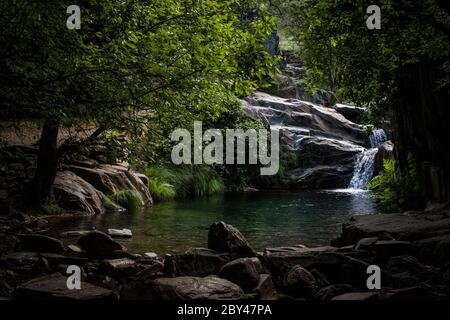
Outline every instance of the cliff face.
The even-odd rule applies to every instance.
[[[394,104],[395,139],[398,159],[404,167],[407,155],[411,151],[421,164],[423,179],[424,201],[443,202],[450,200],[450,152],[449,133],[450,115],[448,86],[437,87],[439,82],[443,77],[437,62],[428,62],[413,65],[403,68],[399,74],[398,79],[399,86],[397,100]]]

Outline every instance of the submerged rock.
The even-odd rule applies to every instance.
[[[242,234],[236,228],[221,221],[214,224],[210,226],[208,237],[208,248],[214,250],[222,252],[226,252],[230,254],[232,259],[244,257],[255,257],[256,253]]]
[[[154,280],[137,280],[125,285],[121,293],[121,298],[125,300],[215,300],[235,300],[243,298],[243,292],[241,288],[235,284],[227,280],[219,278],[215,276],[203,277],[205,278],[195,277],[158,278]]]

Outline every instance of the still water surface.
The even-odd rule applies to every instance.
[[[339,235],[342,223],[348,221],[351,215],[360,214],[371,214],[376,212],[375,201],[370,193],[359,192],[355,193],[326,191],[314,192],[296,192],[279,191],[275,192],[256,192],[220,195],[208,198],[192,199],[156,204],[154,207],[132,213],[109,213],[92,217],[68,217],[59,219],[52,224],[52,233],[64,231],[96,229],[105,231],[109,228],[127,228],[132,230],[133,238],[120,241],[133,253],[142,253],[152,251],[159,254],[183,252],[190,247],[206,247],[208,229],[211,224],[217,221],[224,221],[237,227],[257,250],[267,247],[303,244],[310,246],[329,244],[329,241]]]

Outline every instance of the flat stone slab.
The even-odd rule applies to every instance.
[[[398,240],[414,241],[436,235],[437,232],[450,234],[450,217],[443,214],[422,213],[418,214],[392,213],[394,214],[381,214],[354,216],[352,222],[345,224],[340,239],[340,245],[343,246],[356,243],[363,238],[377,236],[384,233],[387,233],[393,236]]]
[[[132,231],[129,229],[108,229],[107,234],[111,236],[112,237],[119,237],[128,238],[132,237]]]
[[[85,282],[81,282],[81,289],[68,289],[67,284],[67,278],[58,273],[57,273],[34,279],[26,283],[19,286],[16,291],[16,298],[19,299],[55,300],[88,300],[92,301],[115,300],[119,298],[111,291]]]

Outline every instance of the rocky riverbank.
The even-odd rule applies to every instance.
[[[447,299],[450,295],[450,207],[446,206],[421,213],[361,216],[355,217],[348,224],[344,225],[341,237],[332,242],[333,246],[310,248],[301,245],[290,247],[268,248],[256,253],[241,233],[235,228],[222,222],[215,223],[209,228],[207,248],[191,248],[184,253],[162,257],[150,252],[137,254],[128,252],[116,237],[124,234],[111,232],[115,238],[96,230],[73,233],[77,240],[69,242],[45,236],[41,233],[48,227],[45,218],[29,217],[19,214],[0,218],[1,255],[0,259],[1,297],[7,299],[115,300],[146,299],[250,299],[273,300],[303,299],[310,300],[386,300]],[[376,264],[381,268],[381,290],[368,290],[366,282],[368,277],[367,266]],[[81,271],[81,290],[68,290],[66,269],[71,265],[79,266]]]

